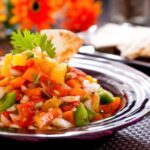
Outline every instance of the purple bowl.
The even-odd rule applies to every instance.
[[[104,136],[109,135],[120,129],[130,125],[139,121],[150,112],[150,91],[149,93],[150,85],[150,78],[141,72],[126,65],[112,61],[96,57],[88,56],[77,54],[70,62],[69,66],[73,66],[78,68],[93,76],[98,79],[99,83],[105,88],[109,90],[115,94],[121,96],[124,102],[123,106],[116,114],[111,117],[95,122],[94,122],[87,126],[82,127],[78,127],[70,129],[61,130],[53,131],[45,131],[20,129],[16,129],[0,128],[0,136],[2,136],[19,140],[32,141],[59,139],[76,139],[81,140],[93,139]]]

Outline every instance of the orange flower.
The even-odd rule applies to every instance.
[[[75,32],[87,30],[91,25],[95,24],[96,21],[98,16],[101,11],[101,3],[95,2],[93,1],[95,0],[86,0],[82,1],[78,0],[70,0],[70,2],[68,6],[68,9],[66,10],[65,17],[63,24],[63,28],[64,27]]]
[[[0,0],[0,22],[2,22],[6,20],[7,19],[6,12],[6,6],[4,2],[4,0]]]
[[[61,10],[64,6],[67,2],[68,3],[69,0],[49,0],[51,1],[51,5],[53,9],[57,11],[61,11]]]
[[[101,10],[101,3],[97,2],[93,0],[83,0],[85,1],[77,0],[11,0],[11,3],[13,7],[12,10],[12,16],[10,20],[9,19],[10,24],[14,25],[17,24],[23,29],[25,28],[30,29],[36,28],[36,29],[40,30],[44,28],[49,28],[53,25],[59,26],[60,27],[58,23],[59,23],[63,20],[64,21],[61,25],[65,28],[76,32],[78,31],[82,31],[88,29],[91,25],[95,23],[98,16]]]
[[[13,17],[10,20],[10,24],[14,24],[18,23],[22,29],[26,28],[28,29],[32,29],[34,27],[38,29],[39,30],[45,28],[49,28],[52,23],[54,22],[53,15],[53,9],[49,0],[12,0],[13,9],[12,10]]]

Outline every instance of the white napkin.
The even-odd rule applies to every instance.
[[[126,24],[120,25],[111,23],[107,23],[106,25],[102,27],[97,29],[93,32],[89,32],[87,36],[88,36],[88,38],[89,42],[97,48],[108,47],[112,46],[116,46],[120,51],[122,56],[132,59],[142,56],[146,57],[150,57],[150,28],[146,27],[134,26],[134,27],[130,25],[125,23]]]

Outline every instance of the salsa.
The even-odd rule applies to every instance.
[[[0,125],[5,127],[19,128],[36,129],[49,130],[65,128],[79,127],[83,126],[88,125],[92,122],[97,121],[110,116],[117,112],[121,103],[121,99],[119,96],[115,96],[110,92],[103,88],[101,86],[96,79],[80,70],[70,66],[65,62],[59,62],[55,59],[51,57],[40,48],[42,47],[36,47],[31,50],[26,50],[16,53],[10,53],[5,55],[1,61],[0,70]]]

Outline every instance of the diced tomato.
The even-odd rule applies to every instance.
[[[22,72],[22,73],[26,71],[28,67],[26,66],[12,66],[12,69]]]
[[[58,96],[60,94],[58,90],[59,89],[61,85],[54,82],[51,82],[51,84],[48,88],[48,93],[49,91],[50,95],[54,96]]]
[[[69,71],[76,73],[78,77],[80,76],[85,77],[86,75],[84,72],[76,68],[72,67],[68,68],[71,70]]]
[[[3,56],[4,52],[4,50],[2,49],[0,49],[0,56]],[[0,60],[2,60],[2,57],[0,57]]]
[[[68,96],[70,94],[71,88],[67,87],[68,85],[59,84],[53,81],[53,83],[52,81],[48,87],[47,85],[47,90],[50,95],[55,96],[62,96],[60,97],[64,96]]]
[[[65,103],[62,105],[61,106],[62,111],[64,112],[69,111],[76,107],[79,103],[80,102],[75,101],[71,103]]]
[[[63,112],[69,111],[73,109],[74,106],[69,104],[67,105],[61,107],[61,108]]]
[[[103,118],[107,118],[112,116],[112,114],[108,113],[104,113],[102,114]]]
[[[79,103],[79,101],[75,101],[71,103],[74,104],[72,105],[76,107]]]
[[[8,119],[9,117],[10,112],[9,111],[5,111],[1,113]]]
[[[35,63],[33,59],[29,59],[27,62],[27,67],[31,67],[35,66]]]
[[[100,113],[96,113],[94,118],[93,121],[97,121],[103,119],[103,117]]]
[[[16,101],[20,101],[22,97],[21,90],[17,89],[16,90]]]
[[[49,79],[47,75],[45,74],[41,74],[40,77],[40,82],[44,82],[48,80]]]
[[[0,75],[0,80],[4,79],[5,77],[2,75]]]
[[[54,96],[62,96],[60,97],[64,96],[68,96],[70,92],[71,89],[62,84],[63,85],[54,82],[50,84],[52,85],[48,88],[49,93]]]
[[[42,97],[40,96],[32,95],[28,98],[35,103],[37,103],[43,101]]]
[[[18,108],[17,106],[19,114],[19,119],[18,124],[22,127],[27,127],[32,124],[33,120],[33,117],[35,113],[35,107],[33,102],[28,102],[24,104],[18,104]]]

